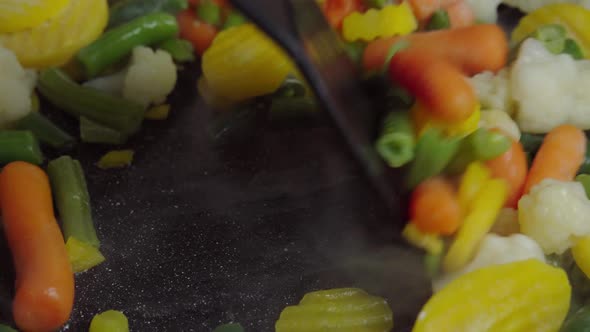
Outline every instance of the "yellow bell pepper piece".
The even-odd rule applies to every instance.
[[[420,137],[424,132],[430,128],[437,128],[443,131],[448,136],[466,136],[472,133],[478,129],[480,118],[480,106],[478,105],[473,113],[465,120],[459,123],[453,124],[445,123],[437,120],[431,117],[427,109],[422,104],[418,103],[415,103],[410,112],[415,128],[418,137]]]
[[[578,241],[572,248],[572,254],[575,261],[577,265],[584,274],[590,279],[590,236],[586,236],[578,240]]]
[[[81,241],[73,237],[69,237],[66,243],[66,249],[73,272],[76,273],[83,272],[104,262],[105,258],[99,250],[99,249],[92,245]]]
[[[0,34],[0,44],[14,52],[22,66],[29,68],[40,68],[57,67],[63,65],[71,59],[75,53],[99,37],[102,33],[108,21],[108,7],[107,0],[74,0],[59,15],[34,28],[12,33]]]
[[[461,268],[467,264],[473,256],[479,243],[492,227],[498,215],[506,200],[508,192],[508,185],[504,179],[489,179],[483,185],[476,195],[473,197],[470,208],[466,215],[463,223],[443,260],[443,269],[448,272],[453,272]]]
[[[213,95],[225,98],[232,101],[239,101],[271,93],[278,89],[289,73],[296,72],[294,64],[281,48],[255,26],[251,24],[244,24],[220,32],[202,58],[202,70],[207,84]]]
[[[438,235],[434,234],[429,234],[421,232],[411,221],[405,227],[401,235],[411,244],[417,247],[425,250],[429,253],[433,255],[437,255],[441,253],[444,247],[443,241]]]
[[[110,151],[101,157],[97,164],[98,167],[102,169],[121,168],[131,165],[134,155],[134,150],[113,150],[115,151]]]
[[[471,208],[471,204],[476,196],[491,177],[491,172],[483,163],[476,161],[468,165],[462,177],[459,187],[458,194],[458,199],[461,208],[464,214]]]
[[[70,4],[71,0],[39,0],[35,1],[15,0],[0,0],[0,33],[11,33],[35,27],[40,25],[47,20],[57,16]]]
[[[428,301],[419,314],[412,332],[451,332],[466,331],[489,332],[557,332],[565,319],[570,306],[571,288],[568,278],[564,270],[549,265],[534,259],[492,266],[479,269],[458,277],[437,293]]]
[[[388,5],[379,10],[375,9],[371,9],[364,13],[355,12],[349,15],[343,20],[342,29],[342,33],[345,40],[350,42],[359,40],[370,41],[380,37],[385,37],[408,34],[417,29],[418,24],[410,6],[406,1],[398,5]]]
[[[584,7],[579,5],[568,3],[557,3],[546,5],[530,13],[521,19],[511,35],[511,42],[515,44],[523,40],[540,27],[549,24],[560,24],[568,31],[568,35],[577,42],[586,58],[590,57],[590,11]]]

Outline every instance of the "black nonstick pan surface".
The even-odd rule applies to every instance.
[[[274,331],[274,323],[285,306],[297,303],[304,293],[324,288],[358,287],[387,298],[394,312],[395,331],[409,331],[417,313],[430,294],[430,287],[422,265],[421,254],[403,243],[394,230],[394,223],[365,178],[335,129],[325,121],[269,121],[264,112],[237,113],[232,115],[219,114],[207,107],[197,95],[196,83],[198,68],[196,64],[186,68],[181,74],[177,88],[171,98],[173,112],[167,121],[146,122],[142,131],[128,146],[136,151],[134,163],[128,169],[103,171],[93,165],[109,147],[82,145],[71,154],[84,164],[92,201],[94,217],[106,262],[76,277],[76,301],[71,320],[63,331],[86,331],[94,314],[110,309],[121,310],[128,316],[132,331],[210,331],[220,323],[239,322],[251,332]],[[14,279],[9,250],[0,236],[0,319],[10,323],[10,304]]]

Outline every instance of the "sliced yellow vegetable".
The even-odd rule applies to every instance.
[[[169,104],[164,104],[153,107],[147,111],[146,112],[144,116],[146,119],[155,120],[163,120],[167,118],[168,118],[171,107]]]
[[[534,259],[500,265],[496,265],[479,269],[458,277],[431,298],[422,309],[418,316],[413,332],[458,332],[462,331],[485,332],[557,332],[564,320],[569,309],[571,293],[571,288],[567,275],[562,269],[554,267]]]
[[[484,183],[482,187],[474,197],[469,210],[466,215],[464,221],[443,260],[443,269],[447,272],[453,272],[461,268],[467,264],[473,256],[479,243],[492,227],[498,215],[506,200],[508,192],[508,184],[502,179],[490,179]]]
[[[386,6],[381,9],[370,9],[364,13],[356,12],[352,13],[343,20],[342,29],[342,33],[345,40],[350,41],[364,40],[368,42],[380,37],[385,37],[408,34],[417,29],[418,23],[409,4],[406,1],[398,5],[390,5]]]
[[[590,279],[590,236],[586,236],[578,240],[578,241],[572,248],[572,254],[575,261],[577,265],[584,274]]]
[[[66,7],[70,4],[71,0],[0,0],[0,33],[11,33],[35,27],[40,25],[46,21],[60,15]]]
[[[116,151],[111,151],[102,156],[98,162],[97,166],[102,169],[121,168],[131,165],[133,160],[134,152],[133,150],[114,150]]]
[[[590,11],[584,7],[579,5],[568,3],[557,3],[544,6],[530,13],[521,19],[511,35],[511,42],[515,44],[523,40],[540,27],[549,24],[559,24],[567,29],[569,37],[575,40],[581,48],[586,58],[590,57]]]
[[[82,272],[87,270],[100,264],[105,261],[105,257],[101,253],[98,248],[88,243],[83,242],[73,237],[69,237],[66,243],[66,248],[69,259],[74,273]]]
[[[80,49],[89,44],[101,35],[108,21],[108,7],[107,0],[74,0],[59,15],[41,25],[34,28],[12,33],[0,34],[0,44],[14,52],[23,66],[30,68],[43,68],[60,66],[66,63]]]
[[[465,214],[470,209],[472,201],[491,177],[491,172],[483,163],[476,161],[468,165],[461,179],[458,192],[458,199],[462,210]]]
[[[443,123],[432,118],[426,108],[419,103],[415,103],[410,112],[418,138],[427,130],[434,127],[442,130],[448,136],[466,136],[472,133],[478,129],[480,118],[480,106],[478,105],[473,113],[467,119],[462,122],[454,124]]]
[[[353,288],[342,288],[338,289],[324,290],[309,293],[305,295],[298,305],[286,307],[281,313],[279,318],[275,325],[275,332],[379,332],[390,331],[393,327],[393,315],[391,309],[385,300],[379,297],[370,295],[361,289]]]
[[[425,250],[429,253],[433,255],[437,255],[441,253],[444,247],[443,241],[438,235],[434,234],[423,233],[416,227],[414,223],[410,222],[405,227],[401,235],[411,244],[417,247]]]
[[[278,89],[289,73],[296,72],[294,64],[278,45],[252,24],[243,24],[220,32],[202,57],[202,70],[208,87],[213,95],[222,97],[232,101],[239,101],[271,93]]]

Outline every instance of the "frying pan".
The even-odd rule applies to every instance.
[[[274,331],[274,323],[285,306],[297,303],[306,292],[324,288],[359,287],[388,299],[394,313],[395,331],[410,331],[417,312],[430,295],[430,285],[422,267],[421,253],[405,244],[395,232],[387,211],[350,154],[340,135],[331,123],[314,118],[297,121],[271,121],[263,109],[222,115],[207,107],[195,93],[200,64],[192,64],[181,72],[177,89],[170,98],[173,112],[167,121],[145,122],[142,132],[126,145],[136,151],[134,163],[127,169],[103,171],[94,166],[101,155],[113,147],[82,144],[70,153],[84,164],[92,202],[94,218],[106,262],[76,277],[76,300],[71,319],[62,331],[87,331],[92,316],[108,309],[121,310],[128,316],[132,331],[210,331],[220,323],[239,322],[251,332]],[[0,318],[9,323],[14,274],[9,251],[0,235]],[[519,18],[516,12],[501,6],[502,22],[508,28]],[[74,134],[76,123],[56,111],[47,111]],[[53,151],[48,158],[60,155]]]

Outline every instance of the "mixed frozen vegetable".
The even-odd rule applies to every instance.
[[[413,331],[579,331],[590,328],[590,306],[586,306],[590,269],[590,157],[585,130],[590,130],[590,101],[585,92],[590,83],[590,3],[586,1],[516,0],[326,0],[317,2],[360,71],[369,79],[379,77],[389,82],[390,112],[384,115],[374,146],[389,167],[402,169],[406,173],[403,189],[409,198],[408,221],[402,233],[408,243],[425,250],[425,268],[432,278],[433,294],[417,316]],[[68,321],[74,301],[74,276],[103,262],[83,167],[68,154],[79,143],[111,145],[111,149],[94,166],[105,170],[132,164],[134,151],[123,146],[131,136],[139,134],[144,120],[165,120],[172,111],[166,100],[175,87],[183,63],[199,60],[203,71],[196,88],[208,104],[229,114],[259,102],[269,107],[270,116],[319,113],[314,98],[292,60],[274,42],[224,0],[57,0],[32,3],[8,2],[15,8],[0,11],[0,164],[0,197],[3,231],[13,256],[17,276],[13,310],[16,327],[27,331],[53,331]],[[275,324],[276,331],[391,331],[394,316],[386,300],[353,287],[309,292],[298,304],[284,309]],[[122,312],[110,310],[96,315],[89,324],[90,331],[129,331],[129,322]],[[497,10],[501,3],[519,8],[526,14],[508,37],[497,23]],[[48,103],[79,121],[79,133],[69,133],[51,120]],[[244,331],[242,325],[231,323],[220,326],[214,331]],[[57,150],[63,156],[47,162],[43,149]],[[35,208],[22,205],[33,197]]]

